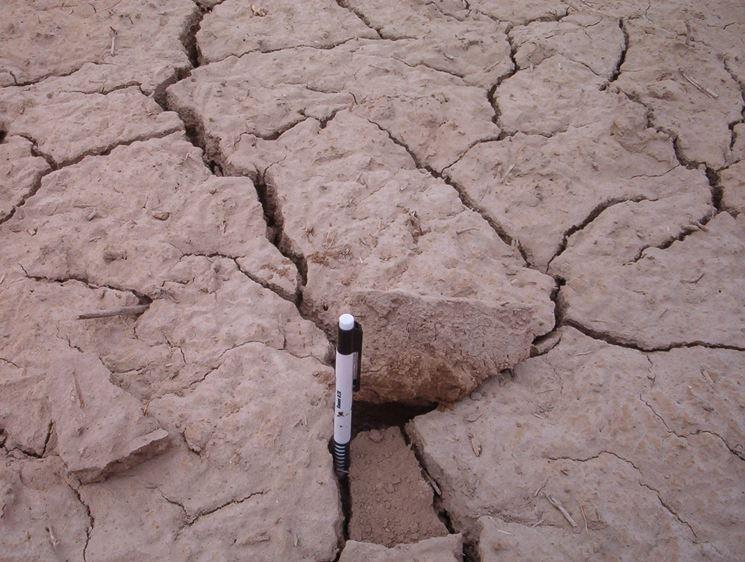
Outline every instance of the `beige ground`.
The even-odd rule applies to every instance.
[[[0,560],[455,560],[626,559],[735,560],[745,558],[745,8],[741,1],[645,0],[279,0],[271,2],[232,0],[6,0],[0,4]],[[351,514],[330,465],[333,322],[341,310],[353,311],[366,326],[363,384],[367,428],[388,420],[403,427],[362,432],[352,444]],[[386,415],[391,403],[408,404],[417,416]]]

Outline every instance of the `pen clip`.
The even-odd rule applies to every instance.
[[[363,331],[361,326],[356,320],[353,330],[353,348],[356,355],[353,371],[353,391],[358,391],[360,388],[361,366],[361,357],[362,349]]]

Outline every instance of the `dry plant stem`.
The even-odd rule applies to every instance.
[[[81,320],[90,319],[94,319],[121,316],[132,316],[142,314],[150,307],[148,304],[129,306],[108,310],[85,313],[78,315],[77,319]]]
[[[688,76],[684,72],[680,71],[683,78],[696,88],[714,99],[718,99],[719,96],[696,81]]]
[[[577,528],[577,524],[568,512],[558,500],[548,494],[544,494],[549,503],[556,508],[573,528]]]

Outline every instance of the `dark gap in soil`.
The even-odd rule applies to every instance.
[[[616,81],[621,72],[621,68],[624,64],[629,46],[629,36],[625,26],[624,20],[620,17],[619,22],[619,27],[623,35],[624,42],[620,56],[608,82],[600,90],[605,90],[610,83]]]
[[[723,189],[720,183],[719,173],[710,167],[706,167],[705,171],[712,193],[712,204],[718,211],[721,210],[722,206]]]
[[[433,508],[438,518],[446,528],[449,534],[455,534],[461,532],[455,526],[449,513],[443,504],[441,493],[442,491],[439,485],[426,469],[426,466],[420,451],[408,434],[402,427],[402,431],[403,437],[406,443],[412,450],[419,465],[422,476],[433,488]],[[480,559],[477,554],[477,543],[468,539],[464,532],[463,537],[463,562],[476,562]]]
[[[190,75],[191,69],[178,68],[171,77],[159,84],[155,89],[152,95],[153,100],[160,106],[163,111],[175,111],[168,108],[167,105],[166,89],[170,86],[186,78]]]
[[[353,406],[352,433],[353,439],[359,432],[374,429],[384,429],[394,426],[402,428],[414,417],[430,412],[436,408],[438,404],[411,405],[403,403],[393,402],[379,404],[361,401],[355,401]],[[404,431],[404,437],[408,444],[408,438]]]
[[[294,250],[292,243],[284,234],[284,219],[277,198],[276,191],[271,184],[266,181],[266,170],[256,177],[254,184],[259,202],[262,207],[267,228],[267,239],[286,257],[295,264],[299,274],[301,288],[307,284],[307,262],[305,256]],[[302,301],[301,293],[298,297],[298,309]]]
[[[213,175],[221,177],[225,175],[222,167],[217,161],[213,160],[209,160],[208,164],[207,164]]]
[[[3,143],[6,137],[7,133],[8,132],[0,128],[0,143]]]
[[[351,519],[352,512],[351,503],[351,495],[349,479],[346,477],[340,477],[335,471],[335,474],[339,489],[343,517],[342,536],[343,543],[350,539],[349,538],[349,523]],[[333,458],[333,438],[330,438],[328,444],[328,452]],[[339,554],[337,557],[337,561],[344,547],[344,543],[339,545]]]
[[[193,145],[202,149],[205,157],[206,157],[206,150],[198,128],[193,125],[188,123],[182,119],[184,123],[185,129],[185,134],[189,142]]]
[[[196,35],[200,28],[204,15],[210,12],[212,8],[198,6],[182,33],[180,40],[186,52],[188,58],[192,67],[196,68],[200,66],[201,54],[196,39]]]

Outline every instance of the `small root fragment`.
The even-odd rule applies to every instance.
[[[714,99],[718,99],[719,96],[714,92],[710,90],[687,75],[681,70],[681,74],[683,78],[700,91],[706,94]]]
[[[111,36],[110,50],[110,54],[111,56],[115,56],[116,52],[116,46],[117,30],[114,28],[110,26]]]
[[[577,528],[577,524],[570,514],[558,500],[552,496],[548,494],[544,494],[544,495],[551,505],[555,507],[562,515],[573,528]]]
[[[482,446],[480,442],[476,436],[469,431],[469,438],[472,449],[476,457],[480,457],[482,450]]]
[[[86,313],[83,313],[77,316],[77,320],[94,319],[118,316],[134,316],[142,314],[149,308],[149,304],[143,304],[141,305],[137,305],[121,307],[116,309],[98,311]]]

